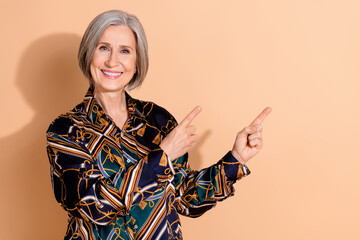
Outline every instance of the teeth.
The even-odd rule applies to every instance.
[[[114,77],[120,76],[122,73],[120,72],[121,73],[116,73],[104,71],[102,72],[109,76]]]

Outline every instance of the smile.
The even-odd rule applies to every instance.
[[[123,72],[113,72],[102,70],[101,70],[106,76],[113,77],[117,77],[121,76]]]

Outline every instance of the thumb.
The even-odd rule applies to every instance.
[[[241,132],[240,130],[239,137],[243,138],[246,137],[251,134],[255,133],[257,130],[258,129],[254,126],[247,126],[249,127],[245,127]]]

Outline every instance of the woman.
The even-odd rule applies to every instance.
[[[172,115],[156,104],[131,98],[125,89],[131,90],[140,85],[144,79],[148,68],[147,42],[143,28],[137,18],[122,11],[112,10],[98,15],[89,25],[82,39],[79,50],[79,65],[90,83],[90,87],[83,101],[72,110],[56,118],[47,130],[47,148],[51,169],[52,182],[56,199],[69,214],[69,221],[65,239],[182,239],[181,228],[178,213],[192,217],[198,217],[221,201],[233,194],[233,183],[250,172],[244,164],[262,148],[261,123],[270,112],[270,108],[265,109],[253,123],[238,133],[233,149],[214,165],[200,171],[192,171],[189,166],[187,151],[193,147],[197,139],[194,126],[189,125],[201,110],[198,106],[182,121],[178,124]]]

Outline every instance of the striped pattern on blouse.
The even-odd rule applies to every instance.
[[[242,177],[250,173],[247,167],[239,163],[229,152],[219,161],[215,164],[199,171],[190,170],[187,154],[172,161],[167,156],[159,146],[161,141],[177,124],[173,116],[164,109],[153,103],[133,99],[126,93],[129,118],[120,130],[93,97],[93,89],[89,89],[82,103],[78,105],[72,110],[54,120],[47,131],[47,151],[50,163],[52,183],[56,199],[69,214],[69,221],[65,239],[182,239],[181,227],[178,213],[192,217],[198,217],[216,205],[216,203],[234,194],[233,184]]]

